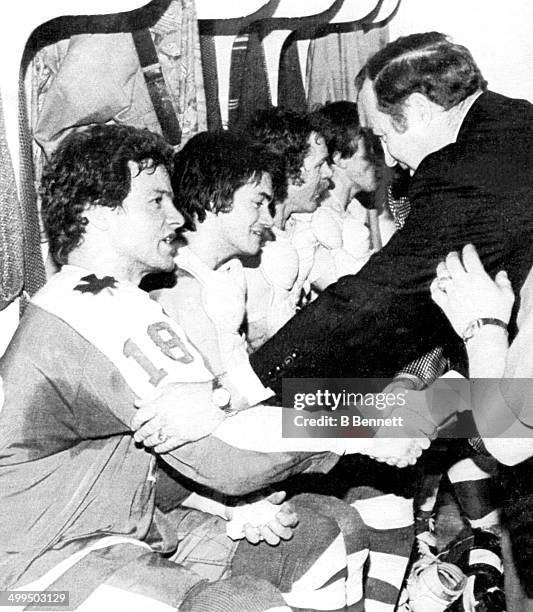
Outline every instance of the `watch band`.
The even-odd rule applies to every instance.
[[[214,405],[225,413],[225,414],[230,415],[234,412],[231,405],[231,393],[227,388],[223,386],[218,376],[213,379],[212,396],[212,400]]]
[[[507,334],[508,330],[508,326],[503,320],[495,318],[486,317],[482,317],[474,320],[466,327],[462,335],[462,338],[465,343],[477,334],[482,327],[486,325],[493,325],[502,328]]]

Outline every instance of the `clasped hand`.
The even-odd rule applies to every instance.
[[[161,389],[159,395],[146,400],[136,400],[135,405],[139,408],[131,421],[135,441],[153,449],[159,454],[171,451],[186,443],[198,440],[211,434],[225,418],[225,414],[212,403],[212,382],[195,383],[174,383]]]
[[[244,538],[250,543],[255,544],[264,541],[274,547],[282,540],[289,540],[293,534],[293,528],[298,524],[298,518],[292,507],[288,502],[284,502],[286,494],[283,490],[271,494],[267,497],[254,502],[240,504],[236,506],[228,506],[226,512],[228,522],[226,531],[228,536],[234,540]]]

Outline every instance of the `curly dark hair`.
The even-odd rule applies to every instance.
[[[171,180],[176,208],[183,214],[186,220],[185,229],[194,230],[196,220],[204,222],[207,210],[217,213],[230,211],[235,191],[251,181],[260,183],[263,173],[269,173],[272,178],[274,197],[286,197],[287,183],[279,157],[264,146],[236,134],[226,131],[203,132],[191,138],[175,157]]]
[[[358,142],[363,133],[360,123],[356,104],[349,101],[326,102],[328,103],[313,110],[322,120],[322,134],[324,137],[330,157],[333,158],[334,153],[339,153],[343,160],[352,156],[357,150]]]
[[[81,244],[88,220],[83,214],[87,207],[94,205],[118,208],[130,192],[131,178],[128,161],[138,164],[139,172],[162,165],[171,171],[173,150],[162,137],[147,130],[124,125],[98,125],[72,132],[63,139],[44,169],[40,189],[43,223],[48,236],[52,256],[59,265],[67,263],[69,253]]]
[[[328,102],[324,105],[316,107],[314,111],[320,122],[320,132],[324,136],[331,162],[335,153],[339,153],[342,159],[346,159],[352,157],[358,149],[359,142],[363,140],[365,147],[365,157],[374,164],[381,164],[383,160],[383,153],[379,139],[370,130],[361,127],[356,102],[344,101]]]
[[[403,113],[403,104],[409,95],[416,92],[422,93],[430,100],[448,110],[478,90],[486,91],[487,82],[483,77],[469,50],[463,46],[451,42],[446,35],[436,32],[428,32],[401,37],[389,44],[373,56],[367,63],[357,81],[368,77],[373,83],[380,110],[393,116],[399,128],[405,128],[405,121]]]
[[[304,160],[310,150],[309,136],[314,132],[322,135],[322,124],[320,116],[315,113],[302,113],[275,107],[258,111],[246,129],[246,135],[260,143],[267,146],[277,154],[284,162],[287,179],[298,183],[301,179],[301,171]]]

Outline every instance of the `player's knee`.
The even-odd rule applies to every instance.
[[[359,512],[356,508],[351,506],[344,501],[335,497],[315,494],[300,494],[294,500],[298,513],[301,505],[311,510],[314,514],[318,514],[332,519],[338,526],[344,538],[348,553],[356,550],[360,550],[368,547],[369,529],[364,522]]]
[[[315,556],[317,552],[320,553],[329,548],[332,543],[342,534],[339,524],[333,517],[318,513],[306,507],[297,507],[296,509],[299,519],[299,523],[295,533],[300,541],[300,546],[306,549]]]

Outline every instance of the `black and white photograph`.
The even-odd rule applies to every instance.
[[[173,612],[533,612],[533,2],[521,0],[7,0],[0,23],[0,607],[1,611]]]

